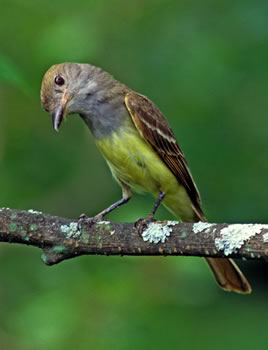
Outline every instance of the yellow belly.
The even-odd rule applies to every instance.
[[[128,185],[137,192],[144,191],[152,193],[156,198],[161,190],[166,194],[163,204],[176,216],[188,221],[192,219],[193,213],[192,204],[184,188],[151,147],[136,130],[127,129],[122,132],[122,128],[120,131],[100,140],[96,140],[97,145],[107,162],[111,170],[114,177],[118,180]]]

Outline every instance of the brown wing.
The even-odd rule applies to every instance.
[[[184,186],[195,208],[199,215],[202,221],[205,217],[200,206],[200,196],[189,169],[186,160],[182,151],[176,140],[174,135],[165,118],[155,105],[150,100],[144,96],[134,92],[129,92],[125,98],[125,103],[136,127],[141,134],[153,148],[182,185]]]

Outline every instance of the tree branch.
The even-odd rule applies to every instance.
[[[4,242],[31,245],[43,249],[42,259],[46,265],[52,265],[67,259],[87,254],[122,255],[177,255],[211,257],[225,257],[268,260],[268,225],[256,224],[212,224],[199,222],[194,224],[190,223],[180,223],[173,221],[167,221],[150,223],[141,236],[133,223],[113,223],[109,221],[103,221],[91,226],[85,225],[79,230],[77,225],[77,221],[59,217],[52,216],[31,210],[27,211],[2,208],[0,212],[0,241]]]

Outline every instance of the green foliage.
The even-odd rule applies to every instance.
[[[10,84],[17,88],[21,89],[24,93],[29,93],[29,87],[27,81],[22,72],[18,67],[17,65],[16,65],[9,59],[0,54],[0,85]]]
[[[265,1],[216,1],[205,0],[201,2],[162,0],[124,0],[34,1],[1,0],[0,8],[0,206],[35,209],[53,214],[76,218],[83,212],[93,215],[120,197],[120,189],[112,179],[105,163],[99,155],[86,127],[78,116],[71,116],[57,135],[52,129],[50,116],[40,108],[39,92],[42,76],[51,64],[66,61],[89,62],[102,67],[133,88],[151,98],[167,117],[185,153],[201,193],[204,209],[210,221],[225,222],[267,222],[267,148],[268,73],[267,69],[268,47],[267,5]],[[242,266],[253,286],[253,294],[249,296],[232,295],[219,290],[201,259],[179,258],[140,258],[84,257],[49,268],[41,264],[40,253],[30,248],[1,245],[0,290],[2,303],[0,317],[1,348],[25,350],[46,349],[160,349],[165,347],[235,349],[239,348],[254,349],[267,345],[265,324],[266,317],[267,267],[261,264],[247,263]],[[153,204],[150,196],[135,196],[129,203],[110,215],[111,220],[132,221],[148,214]],[[162,207],[157,216],[162,219],[173,218]]]

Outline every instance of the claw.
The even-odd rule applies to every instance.
[[[147,228],[149,223],[156,221],[155,219],[154,221],[154,216],[156,212],[157,209],[162,201],[165,197],[165,193],[161,191],[160,191],[156,202],[152,211],[149,215],[145,218],[138,219],[135,223],[135,227],[136,227],[138,232],[141,237],[143,232],[146,228]]]
[[[149,223],[156,221],[153,217],[152,213],[145,218],[141,218],[136,220],[135,225],[136,229],[140,236],[142,236],[143,231],[147,228]]]
[[[97,215],[93,217],[89,217],[83,213],[83,214],[80,215],[78,221],[78,230],[81,230],[83,225],[86,225],[90,227],[103,219],[103,216],[99,215]]]

